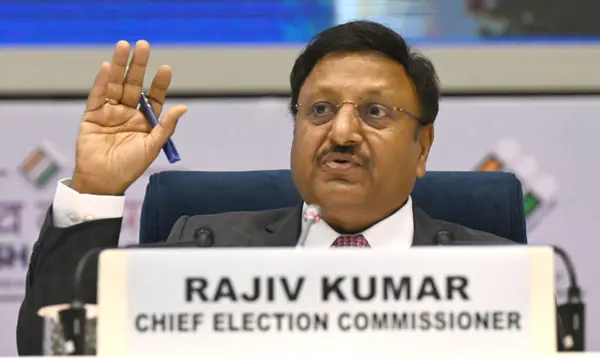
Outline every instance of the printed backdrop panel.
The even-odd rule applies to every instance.
[[[595,186],[600,170],[593,142],[600,133],[600,97],[540,98],[486,98],[444,99],[436,126],[436,139],[429,162],[429,170],[508,170],[516,173],[523,182],[530,243],[558,244],[570,253],[576,264],[588,307],[587,342],[588,349],[600,349],[600,304],[600,286],[593,284],[598,270],[594,262],[600,247],[595,241],[596,203],[600,202],[600,189]],[[75,138],[83,108],[83,101],[1,101],[0,108],[3,139],[0,143],[0,318],[0,355],[15,354],[15,328],[30,251],[52,198],[58,179],[70,176],[73,167]],[[177,165],[169,165],[162,153],[150,172],[175,169],[210,170],[240,170],[288,168],[293,124],[287,110],[287,99],[253,99],[191,100],[178,101],[189,105],[189,111],[181,121],[174,139],[183,159]],[[127,192],[127,205],[121,239],[122,245],[138,241],[139,212],[149,172]],[[560,262],[557,274],[559,301],[563,300],[568,281]]]

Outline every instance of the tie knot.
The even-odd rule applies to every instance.
[[[358,247],[369,248],[370,246],[366,238],[362,235],[340,235],[333,243],[331,246],[334,247]]]

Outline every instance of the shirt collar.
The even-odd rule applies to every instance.
[[[391,215],[362,232],[372,248],[389,247],[404,249],[410,248],[412,244],[414,233],[414,224],[412,202],[410,195],[404,206]],[[340,234],[331,228],[324,220],[320,221],[312,225],[305,243],[305,247],[330,247],[335,240]],[[303,203],[303,213],[306,208],[307,204]],[[304,230],[304,224],[302,229]]]

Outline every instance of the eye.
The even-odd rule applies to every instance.
[[[365,115],[371,118],[378,119],[388,116],[389,112],[388,108],[385,106],[381,104],[375,103],[370,103],[365,106],[365,107],[364,111]]]
[[[317,102],[311,106],[310,114],[314,116],[328,116],[334,114],[335,114],[335,105],[329,102]]]

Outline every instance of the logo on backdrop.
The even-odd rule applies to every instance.
[[[34,219],[35,231],[39,230],[46,216],[47,211],[50,204],[49,200],[41,200],[33,202],[9,201],[0,201],[0,301],[21,301],[24,290],[26,274],[31,253],[31,242],[25,233],[28,232],[26,218],[30,217]]]
[[[0,242],[0,274],[5,272],[6,270],[27,268],[29,260],[29,247],[24,244],[19,244],[15,242]]]
[[[20,234],[22,226],[22,217],[23,203],[19,202],[0,202],[0,236],[12,235],[16,235]]]
[[[523,152],[519,143],[515,140],[511,138],[507,138],[498,142],[494,148],[485,156],[475,168],[478,171],[486,171],[490,172],[501,171],[511,172],[515,174],[521,182],[523,189],[524,210],[526,217],[528,231],[532,231],[547,217],[548,217],[557,204],[558,192],[558,184],[555,177],[541,170],[535,158]]]
[[[30,184],[39,189],[43,189],[50,183],[56,180],[62,168],[61,162],[56,152],[50,149],[48,143],[37,147],[27,156],[19,167],[19,171]]]
[[[18,302],[22,299],[25,285],[25,273],[27,269],[30,255],[30,248],[26,243],[15,241],[0,241],[0,301],[14,301]]]
[[[4,201],[0,203],[0,300],[7,301],[17,301],[21,299],[24,286],[24,279],[28,264],[30,253],[29,243],[22,241],[23,219],[24,203],[17,201]]]

